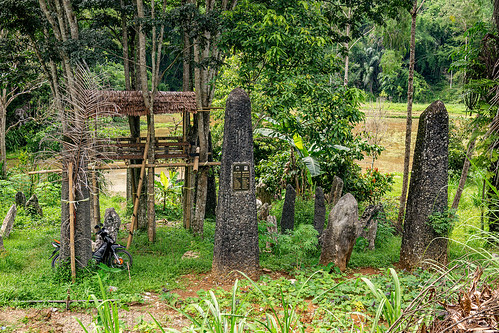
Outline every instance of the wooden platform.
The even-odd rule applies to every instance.
[[[98,153],[97,157],[106,160],[138,160],[142,159],[146,141],[146,137],[141,137],[136,140],[126,137],[120,137],[122,138],[102,139],[98,139],[97,143],[98,149]],[[186,159],[189,157],[190,143],[182,141],[182,137],[178,136],[174,136],[170,137],[156,137],[156,141],[154,147],[155,160],[168,159]]]

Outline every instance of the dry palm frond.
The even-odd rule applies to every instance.
[[[499,328],[499,287],[497,284],[492,287],[486,283],[479,286],[480,281],[483,271],[478,267],[474,274],[469,288],[461,290],[459,298],[456,303],[452,304],[441,301],[446,313],[443,319],[435,319],[429,327],[420,331],[423,333],[429,332],[434,333],[439,332],[497,332]]]
[[[88,163],[96,163],[99,155],[97,149],[95,137],[95,130],[99,124],[97,124],[103,117],[118,116],[118,111],[117,107],[100,94],[99,78],[82,65],[78,65],[74,74],[74,82],[65,87],[66,92],[64,97],[65,111],[62,121],[64,130],[61,141],[62,149],[62,154],[59,155],[59,162],[65,171],[69,163],[73,163],[75,174],[74,184],[76,192],[80,191],[82,186],[89,187],[87,175]]]

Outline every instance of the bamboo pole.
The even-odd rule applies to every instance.
[[[93,216],[92,227],[97,225],[100,223],[100,219],[99,198],[99,187],[97,181],[97,176],[95,171],[91,171],[92,191],[92,202]]]
[[[137,221],[137,216],[140,196],[141,194],[142,187],[144,175],[147,163],[147,157],[149,145],[149,140],[147,140],[144,152],[142,165],[141,166],[141,170],[140,174],[138,188],[137,186],[136,196],[134,200],[134,208],[133,212],[132,217],[127,244],[127,248],[128,250],[130,246],[132,241],[133,235]]]
[[[71,268],[72,282],[75,283],[76,281],[76,276],[75,253],[75,243],[74,239],[75,235],[74,214],[74,201],[73,178],[73,164],[71,161],[68,165],[68,173],[69,181],[68,179],[69,195],[69,209],[70,231],[70,262]]]

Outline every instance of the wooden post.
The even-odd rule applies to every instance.
[[[68,173],[69,181],[68,179],[69,191],[69,208],[70,230],[70,262],[71,268],[72,282],[75,283],[76,281],[76,276],[75,253],[75,243],[74,238],[75,238],[74,203],[74,196],[73,173],[73,164],[71,161],[68,165]]]
[[[154,167],[155,161],[155,133],[154,118],[154,114],[151,113],[148,117],[148,136],[150,144],[149,147],[149,153],[148,158],[150,167],[148,169],[147,196],[148,210],[147,208],[148,226],[148,238],[149,242],[155,242],[156,231],[155,208],[155,193],[154,175],[155,171]]]
[[[142,187],[144,175],[147,162],[147,157],[149,145],[149,138],[146,142],[140,174],[139,182],[136,194],[134,200],[134,207],[132,217],[127,244],[127,250],[130,246],[132,241],[134,231],[136,227],[137,221],[137,216],[139,203]]]
[[[192,170],[192,166],[186,165],[184,172],[183,200],[183,225],[185,229],[190,229],[191,224],[192,200],[193,177]],[[188,137],[188,133],[190,126],[190,114],[187,112],[183,112],[183,142],[187,142],[189,138]],[[188,155],[191,153],[190,148],[188,150],[185,146],[183,152]],[[191,160],[189,156],[186,163],[187,165]]]
[[[99,189],[97,179],[97,174],[94,170],[90,173],[91,175],[92,187],[91,197],[92,195],[92,208],[93,216],[92,227],[98,225],[100,222],[100,217],[99,196]]]

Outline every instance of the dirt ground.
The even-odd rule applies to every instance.
[[[77,317],[92,333],[92,319],[96,314],[96,309],[82,309],[75,306],[68,311],[59,307],[27,308],[0,308],[0,332],[39,333],[65,333],[70,332],[74,333],[85,332],[77,321]],[[127,304],[127,309],[119,310],[119,316],[124,328],[124,332],[145,332],[149,329],[155,328],[151,314],[165,328],[181,329],[190,325],[189,321],[182,315],[168,306],[166,302],[161,299],[159,294],[151,293],[143,293],[144,303]],[[185,281],[182,285],[187,285],[189,289],[179,289],[170,291],[179,295],[181,301],[189,297],[197,297],[197,291],[221,288],[227,291],[232,290],[234,278],[223,280],[214,277],[209,273],[207,274],[189,274],[182,277]],[[349,271],[346,279],[351,278],[358,273],[369,275],[382,274],[379,270],[372,268],[362,268]],[[284,278],[293,279],[287,273],[264,270],[263,273],[269,275],[274,279]],[[309,301],[309,312],[301,314],[303,322],[311,322],[311,315],[317,307]],[[140,328],[142,322],[142,331]]]

